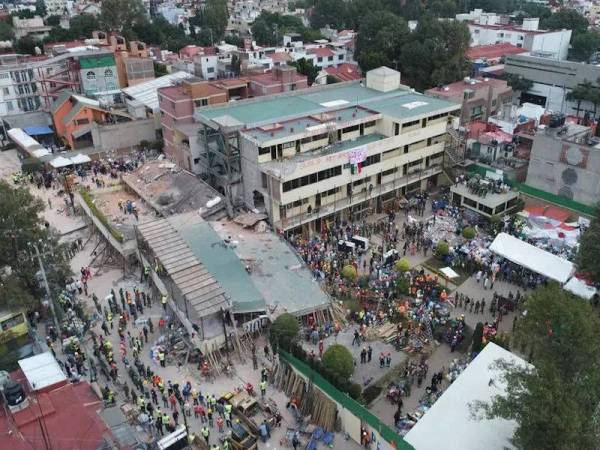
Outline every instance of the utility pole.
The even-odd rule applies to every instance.
[[[42,277],[44,286],[53,318],[54,323],[58,334],[60,335],[60,327],[56,313],[49,285],[47,279],[45,270],[42,259],[42,256],[39,251],[37,244],[33,243],[28,244],[34,249],[36,257],[38,261],[40,270]]]

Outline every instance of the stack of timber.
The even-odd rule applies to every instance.
[[[309,417],[309,421],[322,428],[328,431],[334,431],[338,415],[337,404],[315,387],[312,382],[306,380],[301,376],[297,374],[289,364],[283,363],[279,363],[274,367],[272,379],[275,387],[281,390],[293,401],[295,401],[301,414]]]

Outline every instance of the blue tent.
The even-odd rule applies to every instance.
[[[30,136],[36,136],[43,135],[52,134],[54,133],[52,129],[51,129],[46,125],[34,125],[36,126],[32,126],[24,128],[24,132]]]

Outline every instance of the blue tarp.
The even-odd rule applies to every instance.
[[[37,126],[32,126],[24,128],[23,131],[30,136],[35,136],[42,135],[53,134],[53,130],[51,129],[46,125],[35,125]]]

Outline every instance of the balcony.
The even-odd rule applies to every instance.
[[[310,213],[306,212],[295,216],[284,218],[274,223],[275,227],[280,229],[287,230],[343,210],[363,202],[366,200],[375,199],[379,196],[411,184],[417,181],[425,179],[441,172],[441,165],[430,166],[426,169],[412,174],[404,175],[393,180],[374,187],[371,191],[367,190],[363,192],[356,193],[350,197],[346,197],[332,203],[313,209]]]

